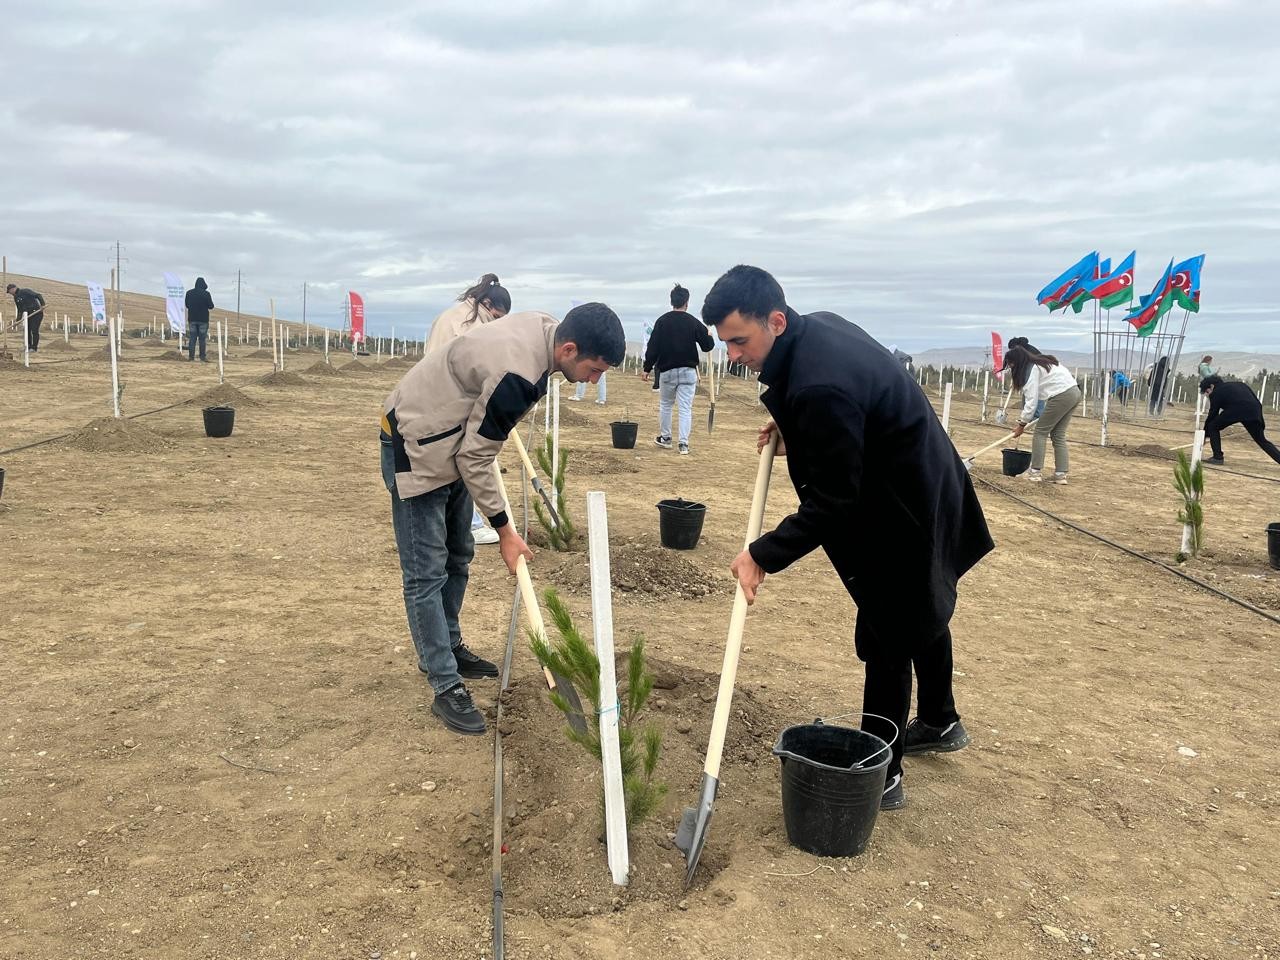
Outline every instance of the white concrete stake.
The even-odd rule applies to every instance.
[[[587,494],[592,613],[595,651],[600,664],[600,697],[599,729],[602,757],[608,863],[614,884],[624,886],[628,884],[629,859],[619,741],[619,710],[615,664],[611,599],[611,578],[605,493],[594,491]]]
[[[1087,418],[1088,414],[1088,375],[1086,374],[1083,381],[1084,386],[1082,392],[1082,416]]]
[[[1260,400],[1265,397],[1265,393],[1268,375],[1264,375],[1261,384],[1258,394]]]
[[[950,437],[949,422],[953,388],[953,383],[947,383],[945,387],[942,416],[942,424],[944,431]]]
[[[220,384],[224,383],[223,334],[223,326],[222,321],[217,321],[218,367]]]
[[[559,471],[560,435],[560,388],[562,380],[558,379],[554,381],[555,387],[552,405],[552,457],[550,475],[550,484],[552,488],[552,494],[554,497],[556,477]]]
[[[328,331],[326,328],[323,335],[324,341],[324,360],[327,365],[329,362],[329,346]]]
[[[395,334],[395,326],[391,326],[390,351],[390,359],[395,359],[395,343],[396,339]]]
[[[110,315],[108,315],[108,333],[111,367],[114,417],[118,419],[121,415],[119,399],[119,389],[117,345],[116,335],[112,329]],[[120,318],[117,317],[117,324]]]
[[[983,391],[981,411],[981,418],[982,422],[986,422],[988,417],[989,386],[989,376],[988,371],[983,369]]]
[[[258,323],[257,340],[257,348],[260,349],[262,348],[262,338],[263,326],[261,318]]]
[[[1110,389],[1104,390],[1102,411],[1101,416],[1101,431],[1100,444],[1103,448],[1107,446],[1108,433],[1109,403]]]
[[[22,315],[23,337],[23,342],[24,358],[23,363],[25,367],[29,367],[29,327],[28,314],[24,311]]]

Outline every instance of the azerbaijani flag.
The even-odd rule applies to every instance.
[[[1173,295],[1177,303],[1192,312],[1198,312],[1200,299],[1200,273],[1206,255],[1201,254],[1177,264],[1173,268],[1170,283]]]
[[[1125,319],[1135,327],[1139,337],[1146,337],[1154,332],[1160,320],[1172,307],[1174,303],[1171,284],[1173,265],[1172,259],[1150,294],[1140,298],[1139,307],[1129,313]]]
[[[1132,300],[1132,288],[1136,255],[1134,250],[1109,276],[1105,271],[1098,280],[1084,282],[1085,294],[1072,302],[1073,309],[1079,314],[1084,301],[1090,298],[1097,299],[1104,309],[1130,304]]]
[[[1048,284],[1037,294],[1038,304],[1048,306],[1051,311],[1063,305],[1064,297],[1081,278],[1096,278],[1099,263],[1097,250],[1087,255]]]
[[[1074,312],[1078,314],[1082,311],[1085,302],[1093,297],[1091,291],[1092,285],[1109,274],[1111,260],[1108,258],[1101,261],[1090,276],[1078,278],[1066,293],[1059,304],[1064,310],[1067,306],[1071,306]]]

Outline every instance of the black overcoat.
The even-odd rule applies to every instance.
[[[788,470],[800,501],[799,509],[749,546],[753,557],[768,574],[776,572],[822,546],[859,609],[859,622],[869,615],[878,626],[874,633],[858,629],[858,653],[866,660],[869,644],[891,644],[907,650],[945,627],[955,608],[957,580],[994,546],[969,475],[920,386],[886,350],[859,327],[834,314],[822,312],[803,316],[788,308],[788,328],[775,341],[760,376],[768,388],[761,399],[785,438]],[[901,634],[886,626],[902,624]]]

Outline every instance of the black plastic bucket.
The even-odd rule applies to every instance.
[[[882,739],[861,729],[817,723],[786,727],[772,751],[781,760],[781,787],[783,814],[788,840],[795,847],[820,856],[844,857],[860,855],[871,837],[883,795],[891,749]]]
[[[233,428],[235,412],[234,408],[226,406],[213,406],[202,409],[206,435],[211,438],[223,438],[231,435]]]
[[[1017,476],[1023,473],[1030,467],[1032,456],[1030,452],[1016,449],[1006,448],[1002,450],[1003,460],[1002,473],[1007,476]]]
[[[660,535],[662,546],[672,549],[691,550],[697,546],[705,517],[706,505],[681,499],[667,499],[660,501],[657,505],[660,517]]]
[[[617,449],[633,449],[636,443],[639,426],[637,422],[623,421],[615,421],[610,423],[613,447]]]
[[[1280,522],[1269,524],[1266,529],[1267,535],[1267,546],[1270,565],[1273,569],[1280,570]],[[0,469],[0,487],[2,487],[3,471]]]

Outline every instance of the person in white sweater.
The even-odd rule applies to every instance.
[[[1031,466],[1026,475],[1029,481],[1039,482],[1045,479],[1042,475],[1047,440],[1052,438],[1055,461],[1055,472],[1051,482],[1066,485],[1069,466],[1066,432],[1074,411],[1081,399],[1081,393],[1074,376],[1051,355],[1032,353],[1023,346],[1016,346],[1006,354],[1005,367],[1012,370],[1014,388],[1023,390],[1025,403],[1014,431],[1014,437],[1020,436],[1033,418],[1036,423],[1033,437]],[[1039,401],[1044,401],[1044,411],[1035,420],[1035,412]]]

